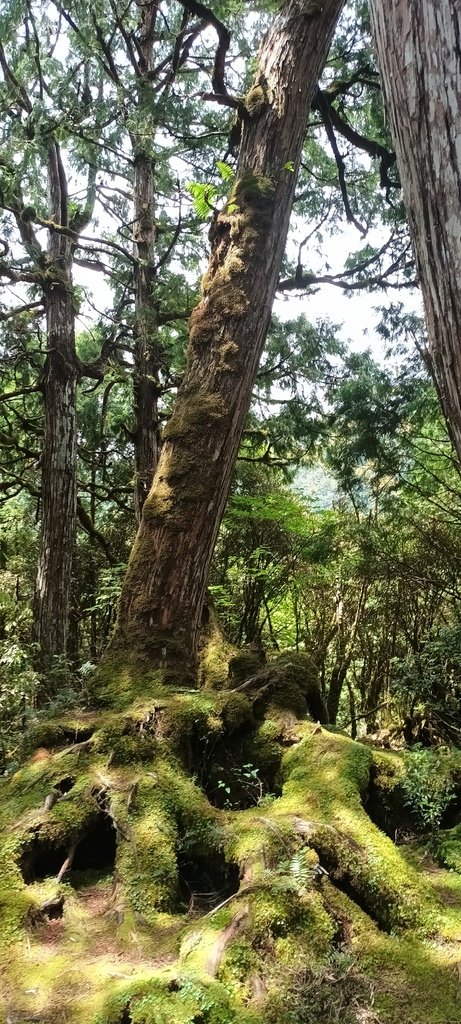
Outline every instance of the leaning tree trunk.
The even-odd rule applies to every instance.
[[[144,137],[140,146],[138,137],[132,136],[134,158],[134,206],[133,229],[135,311],[134,320],[134,361],[133,390],[135,421],[134,436],[135,466],[134,504],[137,523],[141,520],[143,506],[151,486],[158,459],[158,436],[159,358],[158,327],[154,291],[155,276],[154,267],[155,219],[154,168],[152,150],[146,150]],[[141,113],[147,95],[151,101],[155,28],[157,8],[153,2],[139,4],[139,23],[138,40],[142,61],[139,68],[138,95],[138,108]]]
[[[461,102],[461,6],[453,0],[370,0],[373,30],[391,131],[393,136],[424,300],[429,340],[429,362],[453,443],[461,460]]]
[[[158,665],[183,667],[193,671],[210,563],[228,492],[256,372],[267,333],[289,222],[309,107],[343,0],[326,0],[321,4],[308,0],[288,0],[274,21],[262,44],[254,83],[246,98],[235,184],[226,207],[215,216],[210,230],[211,251],[209,265],[203,281],[202,299],[191,316],[187,367],[171,419],[165,431],[162,452],[130,560],[119,607],[117,626],[108,657],[119,651]]]
[[[51,230],[48,252],[49,263],[44,291],[47,325],[47,355],[43,380],[45,421],[41,476],[41,534],[34,604],[34,639],[39,649],[39,661],[42,668],[49,670],[55,657],[66,655],[69,612],[69,599],[76,520],[76,397],[77,371],[75,355],[74,312],[72,286],[72,242],[65,235]],[[51,221],[67,226],[67,199],[65,177],[58,145],[51,143],[48,160],[49,209]]]

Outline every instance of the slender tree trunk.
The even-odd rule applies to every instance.
[[[135,473],[134,504],[137,523],[141,520],[143,506],[150,488],[158,459],[158,384],[159,362],[158,329],[153,293],[154,281],[153,265],[155,232],[154,207],[154,178],[152,158],[144,154],[137,154],[134,161],[134,225],[135,277],[134,369],[133,390],[135,421],[134,435],[135,455]]]
[[[143,506],[150,489],[158,460],[158,432],[159,358],[158,326],[154,292],[155,208],[154,167],[152,149],[146,149],[144,139],[140,145],[138,136],[132,136],[134,160],[134,207],[133,230],[135,310],[134,327],[134,364],[133,391],[135,422],[134,435],[135,465],[134,507],[138,525],[141,520]],[[141,55],[138,86],[138,106],[141,111],[147,95],[151,96],[154,61],[154,36],[157,8],[154,2],[138,3],[139,14],[138,42]],[[154,140],[153,136],[149,141],[151,148]]]
[[[108,657],[119,651],[152,664],[181,666],[194,673],[198,638],[211,558],[227,497],[256,372],[267,333],[289,222],[309,107],[343,1],[290,0],[283,7],[261,45],[257,75],[247,98],[235,183],[227,206],[214,218],[210,231],[211,253],[200,302],[191,316],[187,368],[166,433],[153,485],[144,506],[143,518],[132,552],[119,606],[118,621]]]
[[[329,720],[332,724],[336,724],[343,687],[354,653],[355,643],[358,630],[363,615],[368,593],[368,584],[362,583],[355,615],[351,628],[350,634],[346,636],[341,612],[338,621],[338,646],[336,660],[331,675],[327,705]],[[342,600],[340,595],[342,609]]]
[[[461,158],[461,5],[454,0],[370,0],[373,30],[390,126],[397,155],[404,198],[410,225],[424,300],[429,340],[429,363],[454,445],[461,460]]]
[[[70,238],[56,232],[50,232],[48,282],[44,290],[47,326],[47,355],[43,381],[45,416],[41,482],[41,535],[34,607],[34,640],[39,646],[39,660],[44,669],[50,668],[54,657],[66,655],[69,608],[69,599],[76,520],[76,433],[75,429],[77,369],[75,355],[74,312],[71,275],[72,255]],[[58,145],[51,143],[48,160],[49,205],[50,219],[61,225],[67,225],[67,193],[65,176]]]

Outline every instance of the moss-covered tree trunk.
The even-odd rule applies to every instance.
[[[289,1],[275,18],[261,46],[257,73],[244,105],[241,141],[234,187],[225,208],[214,217],[210,230],[211,251],[208,269],[203,281],[202,298],[191,317],[187,367],[171,419],[165,431],[163,449],[131,556],[120,604],[117,626],[110,653],[122,650],[153,664],[179,666],[193,671],[211,557],[228,493],[238,447],[267,330],[287,234],[309,107],[343,0],[327,0],[323,3]]]
[[[461,12],[459,3],[445,0],[371,0],[372,23],[390,126],[396,150],[405,204],[409,220],[424,300],[429,340],[429,362],[453,442],[461,460],[461,352],[460,339],[461,305],[461,112],[460,96],[461,76]]]

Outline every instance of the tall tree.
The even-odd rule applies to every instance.
[[[75,349],[75,300],[72,276],[74,257],[80,234],[91,220],[94,206],[96,169],[91,159],[84,202],[72,204],[69,195],[69,168],[62,152],[63,86],[64,74],[58,74],[47,50],[53,31],[58,39],[59,31],[47,17],[39,28],[32,7],[27,7],[2,20],[3,41],[0,45],[0,64],[3,78],[2,105],[5,115],[3,130],[4,148],[1,163],[0,199],[3,210],[3,227],[7,237],[11,237],[13,223],[17,230],[12,247],[5,240],[1,273],[12,286],[23,283],[35,286],[40,298],[34,305],[45,312],[47,341],[46,356],[40,387],[44,398],[44,440],[41,464],[41,536],[34,604],[34,638],[39,648],[42,665],[50,667],[53,657],[66,655],[69,599],[77,500],[76,461],[76,388],[80,370]],[[73,114],[75,125],[84,118],[85,108],[81,103]],[[47,228],[48,248],[42,246],[39,235],[40,228]],[[23,255],[18,255],[17,242],[22,245]]]
[[[459,142],[461,131],[461,108],[459,100],[461,79],[461,9],[453,0],[427,0],[423,5],[416,0],[370,0],[374,37],[382,78],[391,131],[393,136],[423,294],[429,338],[429,362],[453,442],[461,459],[461,353],[459,341],[459,326],[461,319],[461,149]]]
[[[133,193],[134,213],[133,222],[135,310],[134,331],[134,358],[135,364],[133,381],[135,422],[134,438],[135,444],[135,475],[134,502],[137,521],[141,519],[143,505],[151,484],[158,457],[158,380],[159,350],[157,313],[153,291],[154,281],[155,210],[154,164],[151,148],[155,140],[142,135],[138,137],[132,133],[132,143],[134,170]],[[154,39],[157,10],[156,3],[139,3],[139,37],[140,60],[136,61],[138,82],[138,102],[141,113],[143,108],[143,98],[150,95],[154,61]]]
[[[211,254],[202,289],[202,299],[191,316],[187,367],[171,419],[165,431],[163,449],[131,556],[120,603],[117,627],[111,647],[112,656],[118,651],[150,662],[193,670],[212,553],[228,493],[238,447],[267,330],[287,234],[308,111],[343,0],[328,0],[323,5],[307,0],[300,4],[290,0],[275,18],[262,43],[256,77],[244,101],[233,101],[242,128],[235,182],[228,201],[220,212],[216,212],[210,230]],[[213,76],[214,93],[221,102],[230,103],[223,77],[228,36],[221,31]]]
[[[49,202],[48,217],[57,227],[50,229],[48,250],[49,264],[48,276],[44,289],[48,349],[43,382],[45,410],[45,423],[43,444],[41,502],[41,536],[34,604],[34,637],[39,646],[43,664],[49,669],[53,656],[66,654],[69,598],[76,519],[77,486],[76,473],[76,400],[77,370],[72,269],[73,246],[68,233],[69,219],[67,180],[58,143],[50,139],[47,165]]]

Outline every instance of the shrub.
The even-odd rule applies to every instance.
[[[417,815],[424,826],[433,831],[439,828],[445,811],[455,795],[455,788],[453,773],[455,766],[453,756],[448,748],[444,747],[426,749],[418,747],[405,755],[406,774],[402,783],[406,799],[406,803]]]

